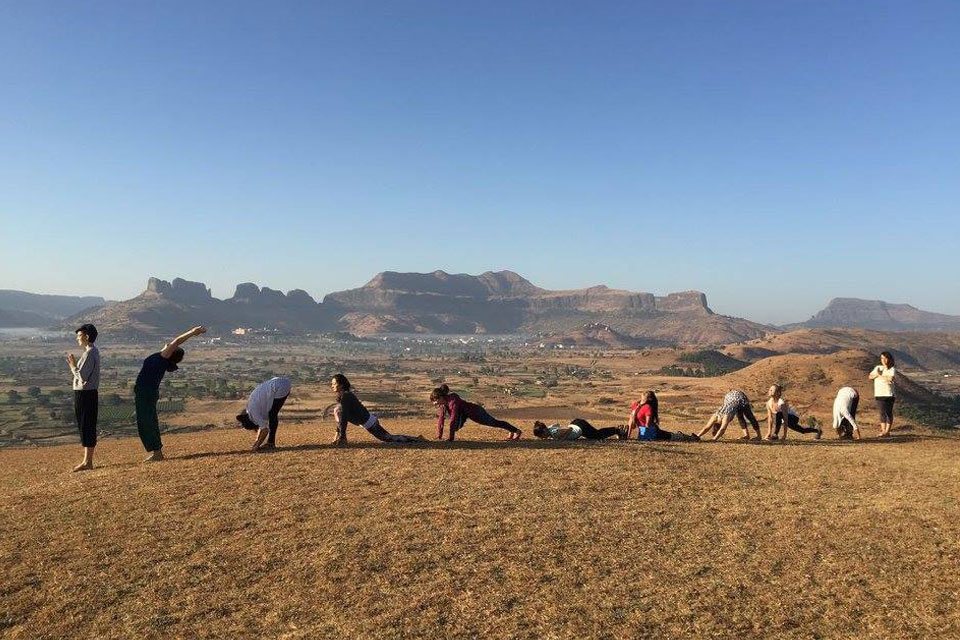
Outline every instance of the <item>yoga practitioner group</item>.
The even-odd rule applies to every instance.
[[[761,439],[760,426],[746,394],[738,389],[726,394],[720,407],[697,435],[671,432],[660,427],[658,398],[652,390],[644,392],[640,401],[632,403],[627,426],[596,428],[583,418],[573,418],[567,426],[534,422],[533,433],[538,438],[568,441],[580,439],[601,440],[615,436],[622,441],[635,436],[639,441],[698,441],[710,432],[713,440],[719,440],[735,417],[743,432],[741,439],[751,440],[748,424],[753,428],[757,440]],[[176,371],[184,356],[183,342],[206,332],[205,326],[197,326],[177,337],[144,360],[134,387],[136,418],[139,437],[149,455],[145,462],[163,461],[162,445],[157,409],[161,381],[166,373]],[[73,471],[92,470],[97,437],[98,393],[101,365],[100,354],[95,344],[99,333],[93,324],[84,324],[75,330],[77,343],[83,351],[79,361],[72,352],[66,357],[73,379],[75,416],[84,452],[83,460]],[[250,395],[246,407],[236,418],[239,427],[258,432],[252,450],[274,449],[281,408],[291,392],[291,379],[279,376],[259,384]],[[345,444],[347,424],[361,426],[376,439],[390,443],[422,442],[424,437],[390,433],[354,394],[351,383],[341,372],[331,378],[330,386],[337,399],[333,413],[337,426],[334,444]],[[491,416],[482,405],[467,402],[443,384],[431,392],[429,399],[438,410],[437,439],[444,439],[444,426],[448,419],[447,440],[452,441],[468,420],[509,432],[506,440],[519,440],[523,432],[514,425]],[[768,390],[766,440],[786,439],[788,430],[822,436],[820,427],[802,427],[797,409],[785,399],[783,386],[775,384]],[[869,374],[880,415],[880,437],[888,436],[893,425],[895,367],[893,355],[886,351],[880,354],[880,362]],[[833,408],[833,428],[840,439],[861,439],[860,430],[856,422],[860,393],[847,385],[838,391]]]

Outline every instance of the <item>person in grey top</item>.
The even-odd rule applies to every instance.
[[[91,324],[84,324],[75,331],[77,343],[84,350],[79,360],[71,352],[67,357],[67,362],[73,375],[74,407],[76,420],[84,450],[83,461],[74,468],[75,472],[93,469],[94,450],[97,442],[98,392],[100,378],[101,361],[99,351],[94,344],[98,335],[96,327]]]

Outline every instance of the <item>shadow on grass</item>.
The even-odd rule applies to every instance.
[[[499,441],[460,441],[448,442],[428,441],[409,443],[356,442],[339,445],[324,443],[301,444],[253,453],[250,449],[227,451],[200,452],[170,457],[169,460],[189,460],[215,457],[245,455],[276,455],[307,451],[338,450],[363,450],[368,449],[389,450],[393,449],[438,451],[445,450],[465,451],[476,450],[552,450],[556,449],[575,450],[587,450],[597,448],[622,448],[628,450],[638,447],[647,450],[678,455],[696,455],[692,452],[660,443],[656,444],[631,441],[626,442],[618,441],[604,443],[600,441],[568,442],[561,442],[549,440],[522,440],[518,442]]]

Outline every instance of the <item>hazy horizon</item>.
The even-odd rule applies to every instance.
[[[960,243],[960,37],[960,4],[946,1],[859,3],[760,2],[720,3],[696,0],[683,4],[518,2],[506,4],[291,2],[276,6],[253,2],[70,3],[40,2],[0,4],[0,48],[5,95],[0,112],[0,287],[125,299],[141,292],[149,275],[204,281],[221,299],[246,280],[284,290],[302,288],[315,297],[361,285],[380,270],[471,273],[510,268],[545,289],[571,289],[597,285],[656,293],[700,289],[716,312],[774,324],[805,321],[834,297],[872,298],[960,316],[960,283],[955,276]]]

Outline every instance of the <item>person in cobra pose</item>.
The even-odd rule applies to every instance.
[[[558,424],[547,425],[539,421],[534,422],[533,431],[534,436],[543,439],[550,439],[568,441],[577,440],[581,438],[591,440],[602,440],[614,436],[621,440],[626,439],[626,433],[623,427],[610,427],[597,429],[584,419],[575,417],[566,428]]]
[[[465,401],[458,395],[450,391],[448,385],[443,384],[431,392],[430,400],[438,409],[437,439],[443,439],[444,424],[446,417],[449,416],[450,422],[448,441],[454,441],[456,432],[463,427],[468,418],[482,425],[504,429],[511,433],[506,440],[519,440],[522,435],[522,431],[510,423],[494,418],[480,405]]]
[[[734,417],[739,420],[743,433],[740,440],[749,440],[750,436],[747,426],[747,420],[755,431],[757,441],[761,439],[760,426],[753,412],[749,399],[742,390],[732,390],[725,395],[721,407],[713,414],[704,427],[696,436],[702,437],[709,432],[713,432],[713,440],[719,440]]]
[[[337,396],[337,403],[334,410],[334,417],[337,424],[337,435],[332,444],[337,445],[346,443],[346,428],[348,423],[363,427],[374,437],[381,441],[391,443],[406,443],[422,441],[423,437],[389,433],[381,424],[377,416],[366,409],[353,392],[351,383],[341,372],[331,378],[331,388]]]

